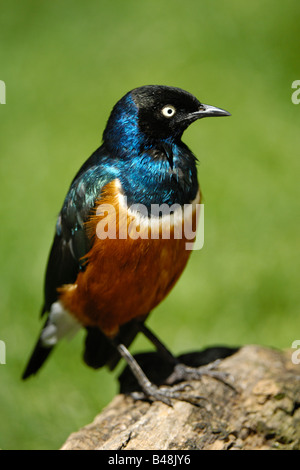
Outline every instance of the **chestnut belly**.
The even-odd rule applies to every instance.
[[[179,224],[184,225],[184,217],[173,219],[168,238],[162,238],[162,224],[156,226],[157,234],[149,232],[149,218],[147,223],[143,220],[129,211],[121,201],[119,187],[116,181],[108,185],[107,191],[102,196],[94,215],[91,219],[87,228],[94,237],[94,243],[87,257],[87,264],[85,270],[79,273],[75,283],[66,285],[59,289],[62,304],[83,326],[98,326],[107,336],[114,336],[118,331],[119,326],[135,318],[145,317],[148,313],[164,299],[179,278],[189,258],[190,250],[186,249],[186,239],[182,229],[182,236],[177,238],[176,230]],[[111,204],[116,210],[117,224],[115,224],[118,235],[122,224],[122,237],[100,239],[97,235],[97,224],[103,220],[104,212],[97,209],[105,203]],[[139,236],[130,237],[130,231],[138,226]],[[191,213],[195,219],[196,213],[196,203]],[[127,237],[123,238],[125,226],[127,231]]]

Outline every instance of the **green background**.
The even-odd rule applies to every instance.
[[[123,366],[111,374],[105,369],[96,372],[84,365],[81,358],[84,334],[80,333],[70,342],[61,343],[39,375],[24,383],[19,379],[40,329],[39,313],[42,302],[43,277],[57,214],[72,178],[84,160],[100,145],[102,133],[111,108],[120,97],[132,88],[147,84],[161,84],[177,86],[190,91],[205,103],[228,109],[233,117],[199,121],[187,130],[183,139],[199,158],[199,177],[205,200],[205,244],[203,250],[193,252],[188,266],[176,287],[165,301],[150,316],[148,324],[176,354],[218,344],[233,346],[252,342],[287,349],[300,335],[299,292],[299,138],[300,107],[291,103],[292,82],[300,78],[299,55],[299,21],[300,5],[298,0],[206,1],[193,0],[115,1],[0,1],[0,79],[5,81],[7,89],[6,105],[0,105],[0,218],[1,222],[0,259],[0,339],[6,343],[6,365],[0,365],[0,449],[58,449],[71,432],[90,422],[117,392],[117,376]],[[152,349],[147,341],[139,336],[131,348],[133,352]]]

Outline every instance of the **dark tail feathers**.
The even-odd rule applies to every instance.
[[[44,362],[52,351],[53,347],[46,347],[42,346],[40,338],[36,345],[30,358],[26,368],[22,376],[23,381],[24,380],[26,379],[30,376],[37,373],[37,372],[43,364]]]

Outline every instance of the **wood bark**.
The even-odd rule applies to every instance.
[[[220,348],[212,348],[203,352],[187,354],[180,357],[181,361],[194,367],[206,363],[219,357],[223,358],[217,368],[228,373],[228,382],[234,385],[235,390],[220,381],[206,375],[200,380],[189,382],[190,388],[186,391],[191,397],[202,396],[196,400],[196,405],[184,401],[174,400],[172,408],[160,402],[134,401],[128,393],[138,388],[127,368],[120,378],[121,392],[90,424],[71,434],[63,446],[62,450],[184,450],[207,449],[211,450],[244,449],[260,450],[267,449],[300,449],[300,364],[293,364],[291,351],[284,352],[263,347],[250,345],[236,349]],[[149,377],[157,383],[162,382],[170,371],[153,352],[135,356]]]

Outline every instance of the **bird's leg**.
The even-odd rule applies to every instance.
[[[144,334],[156,348],[160,355],[169,363],[175,367],[179,362],[178,360],[167,348],[152,332],[149,328],[145,326],[145,324],[141,322],[137,322],[137,326],[138,330]]]
[[[168,386],[181,381],[194,380],[199,380],[204,375],[212,377],[220,381],[234,389],[234,387],[227,381],[230,374],[216,370],[217,365],[221,362],[220,359],[214,361],[210,364],[198,367],[191,367],[181,363],[149,329],[143,322],[139,322],[138,327],[141,332],[151,341],[158,351],[170,364],[174,366],[174,369],[172,373],[165,382]]]
[[[194,404],[198,404],[198,400],[203,397],[191,397],[181,392],[186,388],[186,384],[178,384],[172,387],[158,387],[149,380],[137,362],[124,345],[116,340],[112,340],[112,342],[117,349],[120,355],[125,359],[127,363],[142,389],[142,392],[134,392],[130,395],[135,399],[147,399],[151,401],[160,401],[172,407],[171,399],[176,399],[189,402]]]

